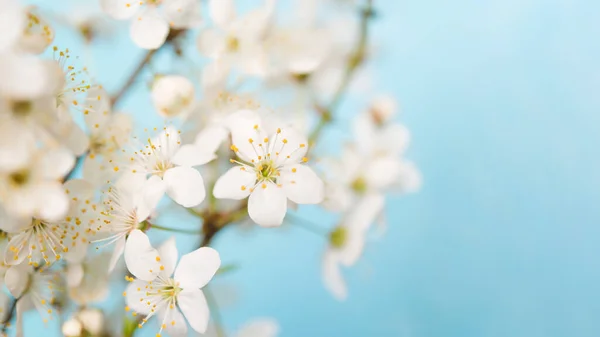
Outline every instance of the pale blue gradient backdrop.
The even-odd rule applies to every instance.
[[[282,326],[281,337],[330,336],[360,337],[367,336],[583,337],[600,335],[600,157],[596,145],[600,143],[600,19],[600,2],[579,0],[430,1],[414,0],[375,0],[379,15],[374,28],[379,55],[373,71],[378,87],[398,97],[403,109],[400,120],[410,128],[413,138],[408,156],[418,164],[424,176],[424,186],[418,194],[388,199],[389,230],[384,238],[369,245],[362,261],[346,273],[351,295],[345,303],[336,302],[321,285],[319,261],[325,241],[296,228],[248,232],[226,231],[215,242],[225,261],[239,263],[242,269],[219,279],[213,289],[221,295],[233,285],[236,303],[221,308],[225,324],[230,331],[252,317],[274,316]],[[129,67],[136,63],[142,52],[131,46],[125,25],[115,50],[94,49],[100,78],[110,90],[122,82]],[[124,106],[140,118],[152,113],[141,84]],[[318,217],[329,227],[335,218],[315,208],[303,208],[305,217]],[[342,106],[345,117],[356,112],[361,106],[350,100]],[[190,249],[196,241],[179,237],[181,249]],[[154,336],[154,325],[149,324],[138,336]],[[345,120],[334,127],[338,132],[349,125]],[[31,337],[42,333],[33,327],[26,330]],[[39,324],[40,320],[32,317],[28,322]]]

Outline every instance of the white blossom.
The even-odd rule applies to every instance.
[[[343,300],[347,297],[347,288],[345,282],[341,273],[340,266],[348,267],[354,265],[363,252],[366,236],[368,230],[382,210],[384,205],[384,198],[380,195],[367,195],[361,199],[353,209],[345,216],[340,225],[333,230],[330,235],[330,244],[326,250],[323,257],[322,267],[323,279],[326,287],[336,299]]]
[[[159,335],[164,329],[171,337],[187,336],[187,321],[194,331],[202,333],[206,331],[209,319],[209,308],[203,293],[201,289],[210,281],[217,271],[220,265],[220,256],[213,248],[203,247],[182,256],[177,264],[178,252],[173,238],[166,241],[158,250],[153,248],[150,244],[147,236],[138,230],[132,232],[126,246],[126,263],[129,270],[137,279],[130,279],[131,283],[124,294],[128,305],[127,309],[147,316],[142,321],[141,325],[145,324],[153,315],[158,315],[159,329]]]
[[[270,136],[263,127],[260,119],[257,114],[249,110],[244,110],[231,117],[232,143],[231,148],[237,156],[239,160],[232,160],[236,165],[223,174],[216,183],[213,193],[216,198],[234,199],[238,200],[248,197],[248,210],[250,218],[259,225],[269,227],[281,225],[286,213],[288,199],[297,204],[313,204],[321,202],[323,198],[323,182],[310,167],[304,164],[309,160],[305,156],[307,152],[307,140],[292,128],[276,129]]]
[[[160,1],[152,0],[133,1],[127,0],[101,0],[100,2],[104,11],[115,19],[131,19],[130,35],[135,44],[144,49],[157,49],[164,43],[169,33],[171,27],[177,29],[191,28],[197,26],[200,22],[200,5],[198,1],[194,0],[164,0]]]

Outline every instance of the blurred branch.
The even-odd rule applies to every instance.
[[[123,85],[111,99],[112,106],[116,106],[121,99],[127,94],[147,64],[149,64],[153,57],[159,49],[154,50],[147,50],[143,58],[139,63]]]
[[[151,61],[158,51],[163,49],[169,45],[173,45],[175,47],[175,51],[177,54],[179,49],[176,42],[178,37],[182,36],[186,31],[186,30],[171,29],[167,37],[165,42],[159,49],[151,50],[147,50],[143,58],[138,64],[127,80],[123,85],[111,99],[112,106],[115,106],[129,91],[140,75],[143,70]]]
[[[372,0],[367,0],[365,6],[360,11],[360,32],[354,50],[349,56],[347,65],[341,81],[331,101],[325,106],[316,106],[317,111],[321,117],[315,128],[309,136],[309,143],[311,147],[315,144],[323,130],[333,119],[333,113],[337,108],[345,94],[356,70],[364,61],[366,55],[369,29],[369,23],[374,14]]]
[[[2,327],[1,331],[3,336],[6,335],[6,332],[14,315],[16,311],[16,307],[17,299],[13,299],[9,307],[8,308],[6,316],[2,323]]]

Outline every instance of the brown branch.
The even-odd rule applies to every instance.
[[[2,325],[3,325],[1,330],[3,335],[6,335],[6,331],[8,327],[10,322],[14,316],[16,312],[16,307],[17,299],[13,299],[9,308],[8,309],[8,314],[4,320],[3,319]]]
[[[116,106],[117,103],[128,93],[132,86],[139,76],[147,64],[149,64],[153,57],[159,49],[154,50],[147,50],[143,58],[139,63],[123,85],[111,99],[112,106]]]
[[[323,130],[333,119],[333,112],[339,105],[347,89],[356,70],[364,61],[366,53],[369,29],[369,22],[374,14],[372,0],[367,0],[365,6],[360,13],[360,33],[355,47],[348,59],[346,68],[339,86],[336,91],[331,101],[325,106],[317,106],[316,109],[321,117],[315,128],[309,136],[309,145],[313,147]]]

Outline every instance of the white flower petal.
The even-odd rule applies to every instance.
[[[200,53],[207,57],[214,59],[219,58],[225,52],[226,48],[226,38],[224,34],[216,29],[209,28],[201,31],[198,36],[197,41],[197,46]]]
[[[200,132],[196,137],[194,143],[196,146],[202,148],[206,152],[215,153],[223,142],[227,140],[229,135],[229,131],[225,128],[219,125],[209,125]]]
[[[36,210],[33,215],[41,219],[52,221],[57,221],[63,218],[67,213],[69,206],[69,201],[61,183],[52,181],[54,182],[46,182],[38,184],[32,192],[33,200],[29,200],[29,202],[36,206]]]
[[[110,119],[111,115],[111,106],[110,97],[106,91],[106,90],[99,86],[95,86],[88,89],[85,102],[81,102],[83,109],[83,115],[86,126],[91,134],[97,134],[105,130],[106,125]]]
[[[271,154],[280,153],[277,156],[276,163],[280,165],[282,163],[292,163],[301,161],[306,154],[308,149],[308,141],[306,137],[291,127],[284,128],[281,128],[281,133],[277,137],[277,141],[274,139],[271,140]],[[270,137],[275,139],[275,136]]]
[[[236,166],[231,168],[217,180],[214,187],[213,194],[216,198],[223,199],[229,199],[240,200],[246,198],[250,193],[250,189],[254,186],[256,179],[255,173],[240,166]]]
[[[259,184],[250,195],[248,203],[248,210],[250,218],[259,225],[265,227],[273,227],[281,225],[285,216],[287,209],[287,199],[283,189],[272,183],[268,182],[269,183]]]
[[[178,305],[192,328],[197,332],[202,333],[206,332],[210,316],[209,309],[206,299],[201,289],[189,288],[187,289],[183,289],[177,298]]]
[[[202,288],[210,281],[220,267],[221,261],[218,252],[212,248],[208,247],[202,247],[192,252],[182,256],[174,274],[175,281],[179,282],[181,288]]]
[[[340,263],[346,266],[351,266],[355,264],[358,259],[362,254],[365,244],[365,232],[360,230],[356,228],[346,227],[347,233],[346,239],[343,246],[338,251],[338,256]]]
[[[200,2],[196,0],[170,0],[168,1],[164,1],[163,6],[163,12],[168,22],[172,23],[172,27],[180,29],[197,27],[202,21],[200,13]]]
[[[171,237],[164,242],[158,249],[161,264],[165,269],[161,271],[161,275],[165,278],[169,278],[174,272],[178,257],[178,251],[176,245],[175,237]]]
[[[206,192],[205,191],[204,182],[200,173],[195,169],[188,167],[182,167],[180,166],[167,170],[164,175],[163,179],[167,185],[167,194],[176,202],[182,206],[187,207],[193,207],[199,205],[204,200]]]
[[[179,148],[173,157],[171,161],[177,165],[191,167],[196,166],[203,165],[211,161],[216,158],[216,154],[213,152],[209,152],[209,150],[205,148],[200,147],[194,144],[185,144]]]
[[[108,273],[109,271],[109,273],[113,271],[119,259],[123,254],[125,247],[126,240],[125,237],[120,237],[116,242],[114,250],[112,253],[111,259],[109,263]]]
[[[157,176],[151,176],[144,184],[138,195],[138,200],[136,201],[137,215],[137,219],[141,222],[147,219],[156,208],[161,200],[165,193],[167,188],[167,184],[161,179]]]
[[[64,139],[64,145],[76,156],[80,156],[84,154],[88,150],[89,146],[89,137],[77,124],[73,124],[69,129],[68,133]]]
[[[139,10],[140,6],[140,2],[132,0],[100,0],[100,4],[103,11],[117,20],[126,19],[131,17]]]
[[[181,144],[181,137],[179,131],[172,126],[167,126],[156,138],[152,139],[152,143],[159,149],[161,155],[165,158],[171,158],[175,155],[179,148]]]
[[[351,211],[346,217],[344,223],[347,227],[363,232],[367,230],[373,223],[378,215],[382,212],[385,205],[385,197],[381,194],[368,194],[360,199],[358,203],[353,207]]]
[[[322,267],[322,271],[323,279],[326,289],[337,299],[341,301],[347,299],[347,289],[346,284],[342,276],[339,264],[337,259],[336,254],[330,251],[326,251],[323,258]]]
[[[172,308],[172,309],[168,306],[164,306],[159,309],[158,314],[158,321],[160,325],[164,322],[166,326],[164,330],[172,337],[183,337],[187,336],[187,325],[183,315],[177,307]]]
[[[21,35],[25,26],[26,20],[25,12],[17,0],[2,0],[0,3],[0,26],[0,30],[3,34],[0,34],[0,52],[6,50],[14,44]]]
[[[75,158],[71,152],[64,148],[59,148],[57,149],[51,149],[46,151],[40,161],[39,166],[35,169],[39,169],[43,177],[49,179],[55,179],[57,180],[62,178],[72,169],[75,164]]]
[[[66,272],[66,276],[65,276],[67,283],[68,287],[75,287],[79,285],[82,281],[84,276],[84,272],[82,264],[78,263],[73,263],[75,264],[67,264]]]
[[[231,68],[230,63],[222,59],[217,59],[207,65],[202,69],[201,80],[202,87],[204,92],[217,92],[221,90],[225,87],[229,73]]]
[[[276,337],[279,332],[279,326],[276,320],[268,318],[259,318],[261,319],[256,319],[248,323],[241,327],[235,337]]]
[[[6,272],[4,279],[5,284],[9,291],[15,298],[19,298],[27,288],[29,284],[31,275],[33,271],[33,267],[27,264],[23,263],[15,266],[11,266]]]
[[[168,24],[163,17],[153,10],[148,10],[138,17],[134,17],[130,30],[130,35],[135,44],[140,47],[146,49],[156,49],[162,46],[165,41],[170,29]]]
[[[261,120],[258,114],[251,110],[241,110],[229,116],[227,122],[226,122],[231,131],[232,143],[232,148],[236,149],[236,154],[245,161],[250,162],[253,160],[258,161],[258,156],[262,156],[266,150],[267,144],[262,144],[263,150],[259,145],[264,143],[264,139],[268,136],[263,130]]]
[[[397,181],[401,172],[401,162],[400,158],[392,156],[385,156],[372,159],[365,168],[365,180],[368,187],[375,190],[381,190],[389,187]]]
[[[146,315],[150,314],[152,307],[147,304],[147,297],[146,295],[147,289],[145,288],[148,284],[147,282],[140,280],[136,279],[128,285],[125,292],[126,300],[127,305],[134,311],[141,314]],[[141,299],[146,299],[145,301]]]
[[[233,0],[209,0],[208,4],[209,6],[209,11],[211,18],[215,24],[223,29],[227,28],[235,18],[235,6]]]
[[[149,281],[154,280],[160,271],[160,263],[156,260],[159,256],[158,251],[152,247],[146,234],[139,230],[135,230],[130,233],[125,245],[124,257],[127,268],[133,275],[142,280]]]
[[[284,189],[286,196],[292,201],[299,204],[316,204],[322,202],[324,197],[324,183],[311,168],[305,165],[297,164],[295,165],[288,165],[283,167],[280,172],[281,183]]]
[[[167,75],[157,78],[152,85],[151,97],[154,105],[158,113],[165,117],[170,117],[185,116],[193,106],[195,101],[195,90],[194,86],[190,80],[183,76],[175,75]]]

